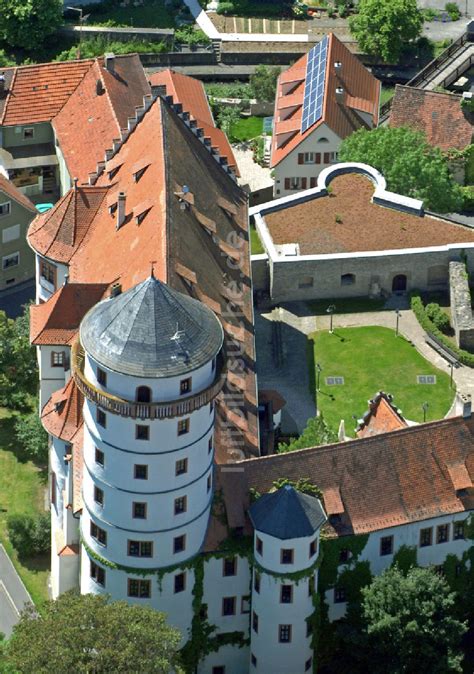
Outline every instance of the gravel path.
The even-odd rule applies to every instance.
[[[262,167],[253,160],[253,153],[246,142],[232,147],[241,176],[239,180],[239,184],[244,185],[249,185],[251,193],[273,185],[273,181],[270,175],[270,169]]]

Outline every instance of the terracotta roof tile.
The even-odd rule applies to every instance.
[[[395,407],[392,403],[392,398],[383,392],[379,392],[373,399],[369,401],[369,407],[368,411],[364,416],[356,431],[357,437],[365,437],[397,430],[407,427],[407,423],[404,418],[400,415]]]
[[[392,102],[389,124],[392,127],[406,126],[425,133],[428,143],[445,151],[454,148],[461,150],[472,143],[473,132],[473,114],[463,111],[460,104],[461,97],[455,94],[430,91],[404,86],[397,84]]]
[[[34,205],[27,196],[22,193],[11,181],[6,178],[0,173],[0,192],[2,192],[15,201],[36,214],[37,212]]]
[[[82,393],[78,389],[72,376],[66,385],[61,389],[54,393],[44,407],[41,414],[41,418],[43,425],[48,433],[66,442],[73,442],[75,437],[83,423],[82,414],[82,408],[84,400]]]
[[[325,123],[339,138],[343,139],[366,124],[355,110],[361,110],[372,115],[373,125],[377,126],[380,89],[380,84],[373,76],[334,34],[330,33],[329,38],[325,83],[325,88],[322,117],[304,133],[300,131],[303,111],[304,83],[306,77],[307,53],[286,71],[281,74],[278,81],[274,117],[274,132],[272,142],[271,167],[275,166],[283,159],[319,126]],[[346,97],[345,103],[339,103],[335,93],[337,87],[343,87]],[[290,107],[298,105],[288,117],[285,111],[283,120],[280,113],[288,108],[288,99],[292,99]],[[342,62],[342,68],[338,72],[334,67],[334,62]],[[287,84],[300,83],[293,89],[288,90]]]

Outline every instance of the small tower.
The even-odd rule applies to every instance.
[[[307,621],[314,611],[313,596],[317,589],[317,573],[316,564],[319,552],[319,535],[321,527],[327,519],[321,504],[317,498],[300,493],[288,484],[277,491],[263,495],[251,507],[249,513],[254,529],[254,552],[257,565],[253,572],[252,597],[250,672],[280,674],[312,671],[313,655],[311,644],[312,633]]]
[[[190,559],[200,551],[208,525],[213,493],[213,459],[214,399],[222,386],[220,351],[223,343],[222,327],[212,312],[201,303],[172,289],[152,276],[135,287],[101,302],[88,312],[80,325],[80,341],[73,350],[73,375],[84,396],[84,448],[81,592],[108,593],[113,598],[148,605],[167,612],[170,620],[186,634],[192,615],[193,572],[178,569],[157,581],[157,572]]]

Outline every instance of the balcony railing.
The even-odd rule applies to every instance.
[[[202,391],[193,395],[167,402],[141,403],[124,399],[95,387],[84,375],[84,365],[85,355],[81,344],[77,340],[72,347],[71,359],[73,377],[78,388],[86,398],[99,406],[103,409],[117,415],[134,418],[147,419],[159,419],[172,418],[189,414],[210,403],[217,395],[223,387],[226,377],[224,359],[220,353],[216,363],[216,375],[212,384]]]

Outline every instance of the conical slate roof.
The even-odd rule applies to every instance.
[[[283,540],[312,536],[315,532],[327,519],[325,513],[319,500],[315,497],[303,494],[295,489],[290,485],[286,485],[275,492],[264,494],[250,508],[249,515],[254,527],[258,531]]]
[[[176,291],[152,276],[133,288],[115,297],[102,301],[88,312],[81,323],[80,334],[81,343],[88,354],[100,364],[120,373],[140,377],[171,377],[183,375],[207,363],[218,354],[223,342],[223,330],[213,312],[200,302]]]

